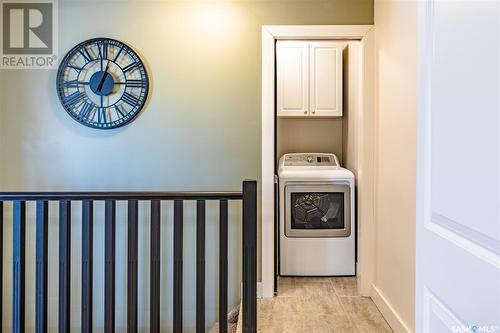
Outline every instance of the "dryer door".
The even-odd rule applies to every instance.
[[[350,196],[350,186],[347,184],[338,184],[290,183],[285,186],[285,237],[305,238],[314,237],[347,237],[351,235]]]

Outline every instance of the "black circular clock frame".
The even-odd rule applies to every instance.
[[[66,111],[73,119],[86,126],[98,129],[111,129],[120,127],[130,122],[140,113],[146,102],[149,89],[149,78],[144,63],[136,52],[126,44],[118,40],[107,38],[93,38],[80,43],[70,50],[63,59],[58,69],[56,81],[58,96],[61,103]]]

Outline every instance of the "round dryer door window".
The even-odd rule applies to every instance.
[[[290,184],[285,187],[285,235],[288,237],[348,237],[351,231],[350,208],[350,189],[349,185],[335,184],[330,185],[312,184]]]
[[[345,229],[344,212],[344,194],[336,192],[332,193],[320,193],[316,192],[306,193],[299,192],[297,193],[291,193],[292,212],[291,213],[291,229]]]

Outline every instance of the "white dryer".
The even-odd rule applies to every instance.
[[[338,159],[335,154],[316,154],[300,153],[296,154],[286,154],[280,158],[278,171],[279,181],[279,202],[280,212],[279,216],[280,250],[280,275],[287,276],[314,276],[355,275],[355,193],[354,176],[352,172],[340,166]]]

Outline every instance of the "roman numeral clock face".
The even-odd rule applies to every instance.
[[[144,65],[139,56],[129,47],[124,43],[111,39],[99,38],[89,40],[81,43],[72,49],[64,58],[59,68],[57,76],[57,88],[60,101],[67,112],[77,121],[89,127],[101,129],[108,129],[120,127],[132,120],[140,111],[143,107],[147,98],[149,86],[148,76]]]

